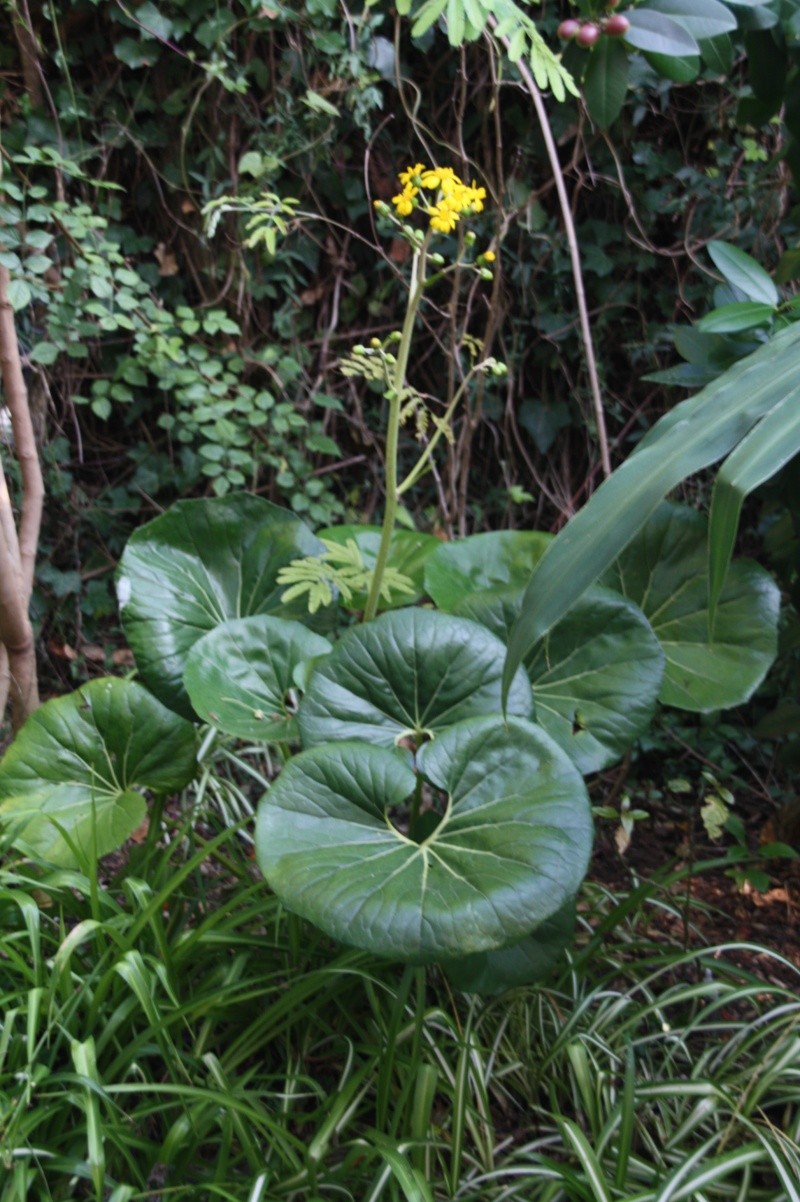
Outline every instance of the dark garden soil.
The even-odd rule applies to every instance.
[[[661,800],[648,805],[649,818],[636,823],[628,847],[622,855],[617,846],[615,822],[599,822],[589,879],[621,894],[646,881],[664,879],[665,870],[689,870],[685,878],[659,890],[669,905],[651,909],[652,934],[685,946],[747,944],[757,946],[725,949],[725,959],[766,980],[798,990],[798,974],[758,949],[772,949],[800,971],[800,859],[780,858],[759,859],[759,847],[780,839],[800,853],[800,803],[788,803],[779,812],[760,796],[737,798],[737,809],[747,813],[748,841],[754,853],[746,863],[732,863],[710,868],[704,865],[730,855],[732,842],[724,833],[718,842],[710,841],[698,814],[693,821]],[[751,872],[756,876],[758,889],[748,879]]]

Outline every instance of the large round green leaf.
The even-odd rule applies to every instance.
[[[119,847],[144,818],[146,806],[140,788],[160,796],[182,789],[195,773],[196,734],[192,725],[166,708],[137,683],[112,677],[89,682],[73,694],[44,703],[27,721],[0,762],[0,818],[15,831],[14,844],[23,851],[62,865],[75,865],[77,861],[71,843],[85,855],[103,855]]]
[[[288,907],[339,940],[380,954],[419,962],[449,959],[506,945],[554,915],[577,890],[587,867],[592,835],[590,807],[582,779],[566,756],[539,727],[520,719],[470,719],[451,727],[421,749],[418,759],[423,777],[444,795],[442,818],[425,840],[416,843],[393,824],[391,814],[413,795],[417,778],[400,751],[354,741],[318,746],[292,759],[259,804],[256,834],[257,859],[271,888]]]
[[[132,534],[120,563],[117,586],[122,622],[143,681],[160,700],[187,718],[194,715],[182,682],[188,651],[199,638],[226,620],[263,612],[298,618],[306,612],[302,601],[289,608],[281,604],[282,587],[275,582],[279,569],[295,558],[318,554],[323,548],[310,530],[291,513],[260,498],[243,493],[220,498],[182,501]]]
[[[763,679],[776,654],[779,592],[771,577],[755,563],[741,559],[732,564],[717,607],[713,629],[709,635],[707,517],[684,506],[663,503],[623,553],[603,580],[642,607],[666,655],[666,668],[660,696],[661,703],[703,713],[734,706],[747,700]]]
[[[432,552],[442,544],[433,535],[400,529],[393,532],[390,543],[387,568],[405,578],[411,586],[411,591],[393,588],[391,576],[388,581],[389,601],[382,596],[378,605],[381,610],[411,605],[420,600],[424,594],[424,571],[426,561]],[[381,528],[377,526],[355,525],[342,525],[323,529],[317,532],[319,538],[345,546],[350,540],[354,541],[360,552],[365,569],[373,571],[381,539]],[[367,601],[367,592],[354,593],[347,607],[363,611]]]
[[[545,979],[562,956],[573,935],[576,916],[575,898],[571,898],[554,914],[523,939],[500,949],[474,953],[458,960],[443,962],[442,968],[452,985],[463,992],[494,995],[516,987],[534,984]]]
[[[332,647],[328,640],[310,631],[299,622],[260,614],[223,623],[198,641],[188,652],[184,683],[193,706],[199,716],[222,730],[239,738],[283,742],[295,735],[295,721],[288,697],[290,690],[305,686],[305,671],[312,660],[330,653]]]
[[[652,628],[639,607],[605,589],[592,588],[524,659],[533,687],[537,718],[585,774],[598,771],[617,761],[648,727],[657,703],[665,669],[665,657]]]
[[[658,699],[664,671],[664,654],[649,623],[638,606],[607,589],[593,588],[527,653],[523,661],[533,685],[536,719],[569,755],[582,773],[596,772],[617,761],[649,725]],[[457,611],[482,623],[506,642],[522,605],[523,588],[479,592],[464,600]]]
[[[486,628],[465,619],[425,609],[395,610],[347,632],[315,671],[297,715],[302,741],[308,747],[333,740],[362,738],[388,747],[409,736],[415,743],[469,717],[501,712],[501,680],[505,647]],[[531,687],[523,670],[512,681],[507,712],[527,717],[532,709]]]
[[[552,536],[538,532],[515,531],[496,531],[473,535],[461,540],[440,544],[427,561],[425,572],[426,590],[440,610],[453,611],[470,593],[514,585],[525,586],[535,566],[552,540]]]

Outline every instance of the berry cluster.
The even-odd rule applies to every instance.
[[[612,13],[611,15],[594,20],[582,21],[575,19],[566,19],[558,26],[557,34],[560,39],[567,41],[574,39],[578,44],[586,48],[593,46],[603,34],[613,37],[623,37],[630,28],[630,22],[624,14]],[[617,4],[612,1],[609,7],[615,8]]]

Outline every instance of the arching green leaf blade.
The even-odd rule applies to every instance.
[[[332,646],[328,640],[295,621],[261,614],[225,622],[199,640],[188,652],[184,681],[192,706],[202,719],[239,738],[282,742],[296,736],[293,710],[286,699],[290,691],[305,685],[305,678],[298,682],[298,673],[309,667],[312,660],[330,653]]]
[[[288,608],[281,603],[283,588],[276,583],[278,571],[293,559],[320,553],[323,547],[307,527],[289,512],[253,495],[235,494],[223,498],[180,501],[162,515],[137,530],[127,544],[118,572],[117,589],[123,625],[143,681],[158,698],[184,717],[194,717],[182,680],[188,652],[198,639],[224,621],[259,613],[270,613],[292,618],[306,615],[303,603]]]
[[[415,790],[416,776],[400,752],[360,742],[321,745],[292,759],[259,804],[256,835],[257,859],[269,884],[286,905],[339,940],[380,954],[419,962],[447,959],[504,945],[552,916],[575,893],[587,867],[591,841],[591,816],[583,782],[567,758],[539,728],[521,720],[475,719],[452,726],[418,754],[423,777],[447,796],[443,818],[428,838],[418,844],[395,827],[387,811],[404,803]]]
[[[140,789],[162,796],[185,787],[196,768],[196,735],[192,725],[167,709],[137,683],[112,677],[92,681],[70,695],[49,701],[31,715],[0,762],[0,819],[19,831],[14,846],[61,865],[76,865],[69,839],[87,854],[103,855],[117,848],[144,819],[146,805]],[[69,838],[63,836],[55,823],[63,827]]]
[[[743,501],[749,493],[770,479],[800,452],[800,408],[793,398],[787,398],[763,418],[731,454],[717,475],[712,495],[709,523],[709,600],[710,622],[713,628],[717,604],[726,578],[735,541]]]
[[[417,742],[466,718],[501,712],[501,682],[504,647],[489,631],[474,622],[434,611],[414,608],[393,611],[347,632],[315,671],[296,717],[305,748],[333,740],[359,738],[390,747],[406,736]],[[510,712],[527,718],[533,708],[530,684],[521,670],[512,684],[508,702]]]
[[[767,345],[733,366],[694,397],[678,405],[656,424],[629,458],[603,484],[546,550],[525,592],[522,609],[510,639],[504,679],[506,686],[528,649],[575,604],[586,589],[602,575],[666,496],[680,481],[728,454],[763,415],[786,398],[800,399],[800,326],[794,325],[783,330]]]

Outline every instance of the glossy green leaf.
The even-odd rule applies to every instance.
[[[103,855],[118,848],[145,817],[146,805],[140,789],[161,796],[182,789],[194,775],[196,748],[195,728],[165,707],[134,681],[106,677],[88,683],[72,694],[47,702],[31,715],[0,762],[0,819],[13,830],[15,847],[61,865],[77,865],[71,842],[87,856]]]
[[[576,892],[587,867],[592,835],[589,805],[582,779],[563,752],[538,727],[523,721],[486,718],[465,721],[449,728],[422,749],[417,757],[425,780],[443,795],[441,821],[423,842],[416,842],[395,825],[396,816],[415,792],[416,776],[401,752],[360,742],[326,744],[300,754],[290,761],[259,804],[256,834],[257,860],[270,886],[286,906],[341,941],[379,954],[421,962],[454,958],[507,944],[555,914]]]
[[[283,742],[295,736],[294,707],[289,699],[291,691],[304,687],[312,661],[331,652],[332,646],[328,640],[310,631],[299,622],[260,614],[225,622],[199,640],[188,652],[184,683],[194,709],[202,719],[241,739],[258,739],[270,742]]]
[[[391,539],[387,566],[409,579],[414,588],[412,593],[397,591],[391,594],[391,599],[388,603],[382,598],[378,606],[381,610],[415,604],[424,594],[424,574],[426,561],[432,552],[441,545],[439,540],[432,535],[400,529],[394,531]],[[317,532],[319,538],[345,545],[350,539],[354,540],[360,551],[365,568],[372,570],[376,561],[381,535],[381,528],[377,526],[351,525],[342,525],[323,529]],[[366,605],[367,597],[366,593],[354,595],[348,607],[362,611]]]
[[[737,247],[721,241],[711,241],[707,248],[712,261],[723,276],[732,286],[740,290],[750,300],[774,307],[778,305],[780,297],[774,282],[764,269],[748,254]]]
[[[785,44],[774,37],[768,30],[756,30],[746,34],[745,39],[747,77],[755,97],[773,111],[777,112],[784,98],[789,57]]]
[[[718,603],[712,636],[709,640],[708,583],[708,525],[705,516],[686,507],[664,503],[626,549],[604,580],[641,606],[664,650],[667,664],[660,696],[661,703],[693,711],[710,712],[745,702],[762,681],[776,654],[779,590],[768,573],[751,561],[739,560],[732,565]]]
[[[631,24],[625,35],[625,40],[629,45],[646,52],[671,56],[681,58],[698,54],[699,50],[696,40],[693,35],[674,19],[659,12],[639,7],[635,9],[627,9],[625,14]]]
[[[521,612],[510,638],[504,681],[509,681],[529,648],[568,612],[590,585],[600,577],[648,519],[664,496],[685,478],[724,457],[741,441],[751,427],[777,404],[791,397],[800,403],[800,326],[793,325],[780,332],[765,346],[733,366],[694,397],[676,406],[652,428],[625,462],[603,484],[551,544],[537,566],[525,593]]]
[[[713,38],[700,40],[699,44],[703,61],[708,69],[720,75],[728,75],[733,67],[733,41],[727,33]]]
[[[367,624],[351,629],[335,645],[332,653],[317,666],[296,717],[305,748],[333,740],[360,738],[388,747],[407,737],[417,743],[464,719],[501,711],[501,681],[504,647],[488,630],[472,621],[431,610],[413,608],[392,611]],[[512,683],[508,703],[509,713],[528,717],[532,708],[531,688],[522,669]]]
[[[763,325],[771,321],[775,315],[775,309],[772,305],[755,301],[746,301],[727,304],[713,310],[695,323],[697,329],[707,333],[736,333]]]
[[[537,720],[567,752],[580,771],[586,774],[601,770],[621,758],[650,724],[660,692],[665,668],[664,651],[638,604],[617,604],[622,599],[598,588],[591,590],[545,637],[524,660],[533,686]]]
[[[280,600],[284,588],[276,583],[278,571],[293,559],[319,553],[323,546],[293,514],[258,497],[234,493],[221,499],[182,501],[135,532],[127,544],[120,563],[117,586],[122,623],[143,681],[158,698],[185,717],[194,717],[182,680],[188,652],[197,640],[224,621],[262,612],[293,618],[305,615],[305,605],[284,606]]]
[[[648,53],[644,55],[648,62],[659,75],[676,83],[685,84],[692,82],[698,77],[701,67],[701,60],[699,55],[684,57],[653,53]]]
[[[709,524],[709,595],[710,623],[714,625],[716,608],[727,574],[734,545],[743,501],[753,490],[770,479],[800,452],[800,406],[790,397],[767,414],[749,433],[727,459],[717,476],[712,494]]]
[[[532,684],[537,722],[557,741],[584,775],[599,771],[620,759],[649,725],[660,691],[664,670],[664,654],[654,633],[639,607],[607,589],[593,588],[523,659]],[[506,642],[523,602],[521,588],[481,592],[465,599],[458,611],[481,622]]]
[[[568,900],[563,907],[523,939],[503,948],[475,953],[455,961],[446,961],[441,967],[453,986],[462,992],[495,995],[516,987],[534,984],[546,979],[572,939],[575,925],[576,910],[574,898]]]
[[[425,570],[425,589],[440,610],[450,611],[456,609],[468,595],[479,591],[527,583],[531,572],[552,539],[550,535],[537,532],[509,531],[496,531],[473,535],[457,541],[440,544],[428,560]]]
[[[622,108],[627,90],[629,67],[628,55],[621,41],[610,37],[601,37],[592,52],[585,74],[583,83],[586,106],[593,121],[602,129],[607,129],[617,118]]]
[[[736,30],[737,20],[728,7],[719,0],[656,0],[651,9],[676,21],[696,39],[707,39]],[[646,2],[644,7],[636,10],[640,13],[649,9]]]

